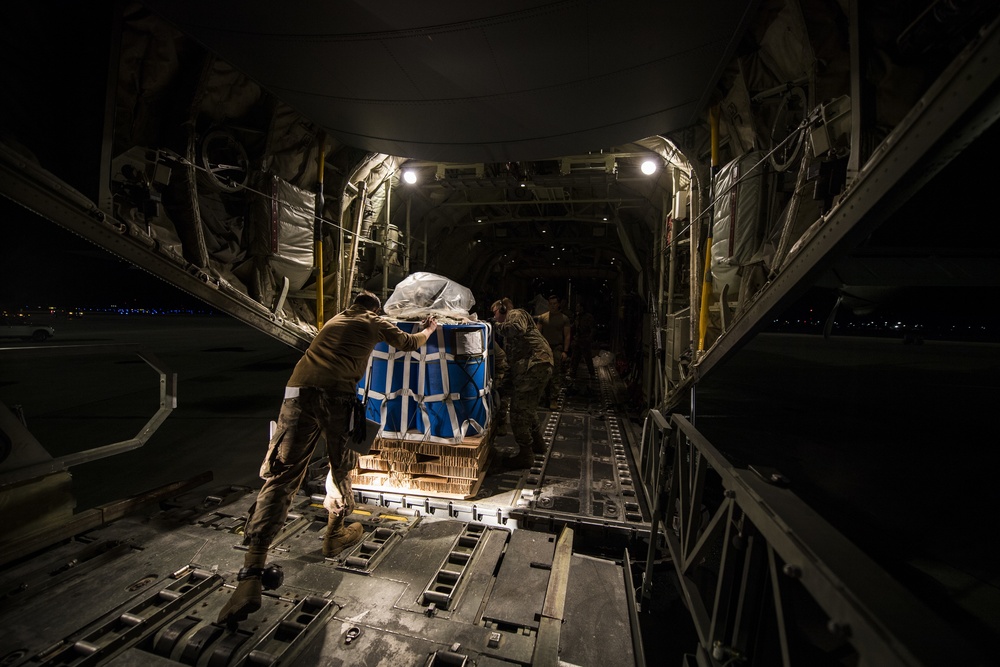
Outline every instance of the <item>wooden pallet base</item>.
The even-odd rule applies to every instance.
[[[456,479],[431,475],[420,475],[416,476],[363,471],[357,471],[351,474],[352,488],[359,490],[391,493],[395,494],[409,492],[450,499],[467,500],[477,495],[486,475],[484,468],[476,479]]]
[[[446,444],[377,438],[369,455],[360,457],[358,467],[351,474],[352,487],[361,490],[396,493],[410,491],[449,499],[467,499],[476,496],[485,477],[495,431],[491,424],[484,434],[457,444]]]

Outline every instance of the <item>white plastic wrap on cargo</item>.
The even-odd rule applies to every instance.
[[[278,277],[288,277],[289,287],[292,291],[300,289],[311,275],[314,261],[313,223],[315,211],[315,194],[301,189],[279,178],[274,178],[274,192],[276,196],[273,209],[276,215],[277,241],[277,248],[269,261],[271,268]]]
[[[727,164],[716,175],[715,191],[717,195],[713,221],[713,238],[711,250],[711,271],[713,282],[713,291],[718,295],[727,284],[731,300],[737,298],[740,281],[740,270],[755,253],[759,242],[761,211],[764,199],[764,166],[761,162],[762,153],[753,152]]]

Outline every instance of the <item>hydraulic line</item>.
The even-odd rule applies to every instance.
[[[322,230],[323,224],[324,194],[325,136],[325,132],[321,131],[318,136],[317,175],[314,226],[314,258],[316,269],[316,305],[317,329],[321,329],[325,321],[324,312],[324,279]]]
[[[715,189],[715,176],[718,169],[719,161],[718,135],[719,131],[719,111],[717,106],[712,106],[709,114],[711,134],[711,163],[712,213],[709,217],[708,230],[705,246],[705,260],[702,284],[699,323],[698,352],[702,352],[705,348],[705,342],[709,319],[709,307],[712,295],[711,276],[711,250],[713,239],[712,230],[714,225]]]
[[[382,286],[380,299],[384,302],[388,295],[388,278],[390,261],[389,250],[390,221],[391,201],[391,192],[392,174],[385,180],[385,219],[384,234],[382,239],[383,247]]]
[[[347,304],[350,300],[350,294],[353,288],[353,284],[355,276],[359,242],[364,216],[364,212],[367,201],[367,185],[366,181],[362,179],[357,184],[358,193],[355,202],[357,208],[356,213],[356,222],[349,259],[349,276],[344,288],[344,292],[341,304]]]

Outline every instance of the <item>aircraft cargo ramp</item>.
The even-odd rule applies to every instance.
[[[2,652],[10,664],[215,665],[335,664],[458,665],[558,664],[557,658],[579,665],[634,664],[626,582],[620,563],[572,553],[573,530],[554,535],[362,506],[353,518],[365,524],[365,541],[332,560],[318,554],[327,512],[301,495],[273,549],[272,561],[283,566],[284,583],[278,590],[265,593],[263,608],[232,631],[214,622],[232,591],[243,556],[236,533],[254,494],[222,499],[188,493],[150,516],[137,515],[87,533],[3,574],[4,597],[0,612],[5,627]]]

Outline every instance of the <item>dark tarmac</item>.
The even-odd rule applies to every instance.
[[[45,346],[93,345],[106,346],[108,355],[22,357],[13,351],[0,355],[0,399],[10,408],[20,404],[29,430],[54,457],[133,438],[157,409],[159,398],[158,375],[135,354],[122,354],[116,346],[139,343],[177,376],[177,407],[145,445],[138,449],[71,469],[77,501],[77,512],[211,470],[217,485],[259,486],[257,472],[268,441],[269,422],[277,417],[285,383],[301,353],[227,316],[177,316],[97,316],[55,321],[56,335]],[[16,341],[2,341],[2,347],[28,346]]]

